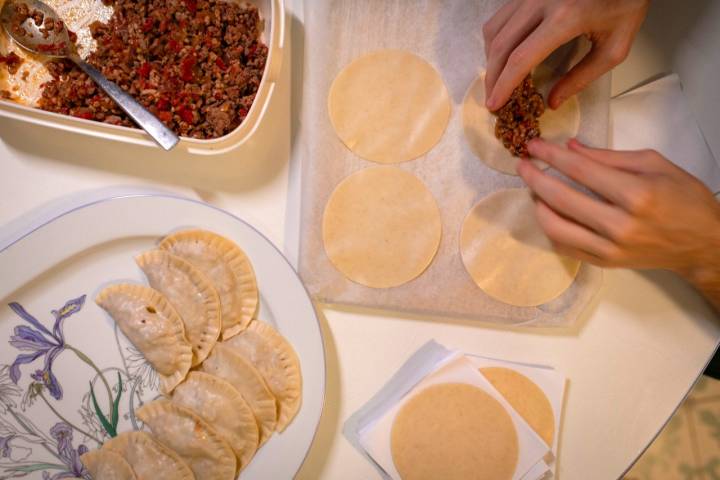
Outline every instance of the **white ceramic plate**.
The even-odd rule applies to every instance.
[[[158,395],[153,371],[116,329],[111,319],[92,300],[103,285],[117,281],[146,282],[133,257],[155,245],[166,233],[189,227],[206,228],[234,240],[247,253],[254,266],[260,290],[259,318],[274,325],[292,343],[300,359],[303,378],[303,402],[297,417],[284,433],[274,435],[242,473],[242,479],[291,479],[302,464],[316,432],[324,400],[325,372],[323,342],[312,302],[295,271],[277,249],[255,229],[233,215],[200,202],[170,196],[142,195],[114,198],[85,205],[58,216],[0,252],[0,450],[0,476],[27,473],[26,478],[42,478],[45,471],[51,480],[64,472],[81,473],[77,455],[107,438],[89,394],[91,383],[101,411],[111,420],[108,387],[116,398],[120,377],[123,387],[120,393],[117,432],[132,429],[137,405]]]

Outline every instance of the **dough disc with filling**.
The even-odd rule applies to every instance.
[[[500,403],[482,390],[471,385],[455,383],[446,383],[429,387],[411,398],[399,411],[394,421],[391,432],[391,451],[394,464],[403,480],[463,480],[471,478],[477,480],[508,480],[512,478],[516,468],[519,452],[518,436],[510,416]]]
[[[436,253],[441,239],[442,227],[439,209],[432,195],[425,185],[413,175],[397,168],[384,166],[365,169],[355,173],[340,183],[332,193],[324,211],[322,231],[324,247],[329,258],[336,268],[352,281],[372,288],[388,288],[403,284],[419,276],[429,265]]]
[[[550,402],[542,389],[526,376],[509,368],[497,367],[484,367],[479,370],[487,379],[549,447],[552,447],[555,427],[555,416]]]
[[[363,158],[380,163],[398,163],[416,158],[426,153],[440,140],[449,121],[451,106],[448,92],[439,74],[429,63],[415,55],[402,50],[379,50],[357,58],[340,72],[331,85],[328,101],[328,107],[331,123],[343,143],[352,151]]]
[[[572,284],[580,265],[579,261],[558,255],[536,221],[533,202],[528,189],[508,189],[494,192],[474,206],[465,219],[460,236],[460,253],[466,269],[474,281],[485,293],[502,302],[517,306],[537,306],[548,302],[558,296]]]
[[[483,72],[472,84],[466,94],[463,104],[462,118],[465,137],[471,149],[475,155],[491,168],[507,174],[516,175],[516,167],[520,159],[511,155],[494,133],[496,117],[485,107],[485,73]],[[580,117],[578,100],[576,96],[571,96],[558,110],[552,110],[548,106],[539,121],[541,134],[541,138],[552,142],[563,143],[577,135]],[[536,161],[536,165],[541,168],[547,168],[547,163]],[[545,72],[541,70],[537,75],[541,79],[546,78]],[[539,90],[544,90],[541,85],[537,85]],[[537,78],[535,73],[532,78]]]

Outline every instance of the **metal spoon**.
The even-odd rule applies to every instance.
[[[72,61],[90,77],[142,128],[165,150],[169,150],[175,146],[179,140],[178,136],[136,100],[114,83],[110,81],[98,70],[80,58],[74,44],[70,40],[67,28],[63,28],[59,33],[52,29],[42,33],[41,29],[51,18],[55,23],[61,20],[53,9],[43,2],[38,0],[6,0],[0,13],[0,22],[5,30],[15,42],[30,52],[54,58],[67,58]],[[36,25],[32,18],[27,19],[20,25],[26,33],[21,35],[14,27],[20,14],[16,6],[26,4],[29,12],[38,11],[44,15],[42,24]]]

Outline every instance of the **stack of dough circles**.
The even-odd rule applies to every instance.
[[[555,299],[571,285],[580,267],[580,262],[555,253],[549,240],[544,234],[536,220],[533,202],[528,189],[508,189],[495,192],[482,200],[473,207],[465,219],[460,236],[460,253],[466,269],[476,284],[491,297],[508,304],[527,307],[540,305]]]
[[[449,121],[451,105],[447,89],[437,71],[426,61],[411,53],[399,50],[379,50],[357,58],[342,70],[332,83],[328,99],[328,107],[331,123],[342,142],[352,151],[364,159],[385,164],[402,162],[416,158],[428,152],[441,138]]]
[[[555,416],[550,402],[542,389],[526,376],[512,369],[501,367],[484,367],[479,370],[493,386],[528,424],[543,440],[551,448],[553,443],[555,426]]]
[[[391,451],[394,464],[402,480],[467,480],[508,480],[514,477],[519,454],[518,437],[511,417],[501,404],[486,392],[472,385],[457,383],[445,383],[428,387],[408,400],[400,409],[394,421],[391,432]]]
[[[482,72],[471,85],[465,96],[462,114],[464,134],[471,149],[476,156],[491,168],[507,174],[517,175],[516,170],[519,159],[511,154],[495,136],[495,125],[496,117],[485,106],[486,97],[485,86],[485,72]],[[541,138],[551,142],[564,143],[577,135],[580,121],[579,103],[575,95],[567,100],[556,110],[546,108],[539,121],[541,134]],[[541,68],[532,76],[542,81],[549,76]],[[547,163],[536,161],[536,165],[541,168],[547,168]]]
[[[322,230],[324,246],[329,259],[338,270],[352,281],[372,288],[388,288],[403,284],[419,276],[431,262],[439,247],[442,231],[440,212],[432,195],[425,185],[412,174],[394,167],[383,166],[361,170],[344,179],[332,193],[324,211]]]

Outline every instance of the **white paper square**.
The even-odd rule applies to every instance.
[[[390,436],[393,423],[398,412],[405,402],[429,386],[444,383],[464,383],[478,387],[496,399],[506,410],[514,423],[518,436],[519,452],[517,465],[513,480],[520,480],[524,478],[525,474],[543,459],[549,451],[548,447],[507,402],[479,372],[473,363],[461,353],[454,353],[452,359],[430,374],[409,391],[405,397],[382,415],[377,421],[367,425],[358,432],[360,444],[380,467],[393,479],[400,480],[400,476],[395,467],[392,457],[390,442]]]

